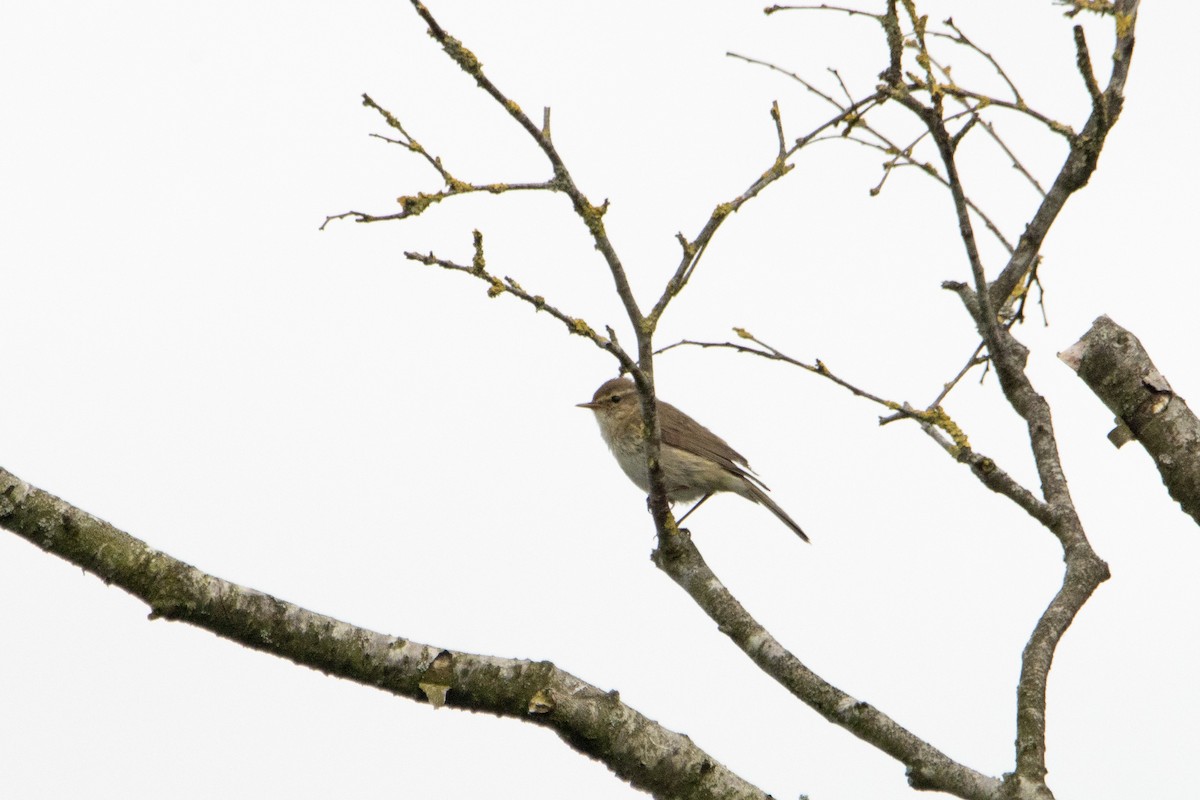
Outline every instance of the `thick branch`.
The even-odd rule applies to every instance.
[[[1200,422],[1157,369],[1138,339],[1106,316],[1101,316],[1078,342],[1060,356],[1116,416],[1122,427],[1146,449],[1153,459],[1170,494],[1194,520],[1200,523]]]
[[[0,469],[0,526],[147,602],[151,616],[190,624],[242,645],[412,700],[513,718],[550,728],[576,750],[597,759],[634,786],[662,798],[768,798],[765,793],[736,776],[697,747],[687,736],[670,731],[620,702],[616,692],[605,692],[548,663],[456,652],[364,629],[302,608],[208,574],[153,549],[141,541]]]

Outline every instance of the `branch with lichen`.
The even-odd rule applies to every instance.
[[[353,210],[327,216],[321,226],[321,231],[332,221],[349,218],[358,223],[370,223],[405,219],[419,215],[432,206],[450,197],[478,193],[500,194],[512,191],[559,191],[561,187],[553,180],[523,183],[475,183],[462,180],[450,172],[440,156],[433,155],[411,135],[393,113],[381,106],[368,95],[363,94],[363,105],[377,111],[389,126],[398,133],[399,139],[376,134],[371,134],[376,138],[402,147],[420,156],[432,166],[443,180],[445,188],[433,193],[419,192],[414,195],[399,196],[396,201],[401,207],[401,211],[390,214],[378,214]]]
[[[867,102],[841,102],[798,74],[773,63],[734,52],[726,52],[727,56],[780,73],[797,82],[808,91],[838,109],[840,113],[839,121],[845,125],[844,131],[837,137],[878,151],[889,157],[883,166],[883,173],[879,182],[868,191],[873,196],[878,195],[891,172],[901,164],[913,167],[948,188],[948,182],[930,162],[916,159],[912,150],[920,140],[928,136],[927,132],[922,133],[908,145],[900,145],[869,123],[867,112],[888,97],[888,93],[877,93],[866,98]],[[989,215],[968,197],[968,205],[1002,246],[1012,253],[1014,247]],[[833,69],[829,70],[849,99],[850,94],[839,72]],[[876,141],[860,138],[853,133],[859,130],[873,136]],[[799,139],[796,145],[812,143],[805,139]]]
[[[552,140],[549,121],[549,109],[545,110],[542,126],[535,124],[516,102],[510,98],[487,76],[479,59],[458,40],[449,34],[419,0],[410,0],[416,12],[428,24],[428,33],[460,68],[474,79],[478,86],[490,96],[527,132],[549,161],[553,171],[552,185],[554,190],[566,194],[571,200],[574,209],[591,235],[595,246],[607,263],[619,296],[636,331],[640,326],[642,314],[630,286],[620,259],[607,235],[603,220],[608,202],[599,205],[592,203],[577,185]],[[647,363],[641,367],[650,372],[651,366]]]
[[[883,95],[876,92],[857,100],[852,100],[844,107],[839,107],[839,113],[823,122],[788,146],[786,140],[781,113],[777,102],[772,104],[770,115],[776,129],[778,149],[771,165],[743,192],[731,200],[717,204],[698,234],[691,241],[680,232],[676,237],[680,244],[682,252],[680,261],[659,299],[645,318],[652,332],[671,300],[679,294],[691,279],[708,245],[724,220],[737,211],[771,184],[783,177],[792,170],[792,165],[786,161],[804,147],[815,142],[822,133],[843,124],[849,124],[849,120],[880,101]]]
[[[1196,522],[1200,524],[1200,421],[1155,365],[1136,335],[1102,315],[1077,342],[1058,355],[1114,414],[1117,427],[1108,435],[1114,446],[1119,447],[1135,439],[1151,457],[1169,494]]]
[[[1100,15],[1115,15],[1117,3],[1106,0],[1055,0],[1056,5],[1068,6],[1069,10],[1064,12],[1064,16],[1071,18],[1083,11],[1087,11]]]
[[[546,661],[530,661],[456,651],[358,627],[206,573],[164,553],[0,468],[0,526],[148,604],[151,618],[181,622],[270,655],[415,702],[515,719],[552,730],[573,749],[597,760],[637,788],[656,797],[678,796],[677,787],[687,785],[698,799],[766,800],[770,796],[729,770],[683,734],[672,731],[621,702],[617,692],[601,690]]]
[[[734,328],[735,334],[753,345],[734,342],[710,342],[683,340],[659,349],[656,354],[687,346],[730,350],[796,366],[828,380],[856,395],[894,412],[879,419],[880,426],[900,419],[913,420],[954,459],[968,466],[980,481],[989,489],[1008,498],[1040,522],[1047,525],[1051,517],[1047,505],[1000,467],[993,459],[972,449],[968,437],[941,404],[949,392],[971,368],[987,361],[980,357],[981,348],[976,350],[966,365],[943,389],[934,402],[922,409],[913,407],[908,403],[886,399],[837,375],[820,358],[808,363],[795,358],[764,342],[743,328]]]
[[[1118,119],[1124,100],[1124,90],[1132,57],[1138,0],[1121,0],[1116,3],[1114,17],[1115,39],[1111,54],[1112,70],[1108,83],[1097,99],[1093,94],[1093,109],[1078,135],[1071,140],[1069,153],[1049,190],[1020,237],[1017,248],[991,285],[991,293],[995,301],[1008,297],[1036,265],[1041,246],[1053,223],[1071,195],[1086,185],[1095,169],[1107,136]],[[1083,34],[1073,32],[1078,49]],[[1082,72],[1084,59],[1081,52],[1078,62]]]
[[[501,278],[487,270],[483,244],[483,234],[476,229],[473,233],[473,257],[470,265],[461,264],[435,256],[432,252],[425,254],[409,251],[404,252],[405,257],[416,262],[470,275],[488,284],[486,293],[490,299],[505,294],[510,294],[533,307],[538,312],[544,312],[562,322],[570,334],[580,336],[589,340],[598,347],[613,354],[626,370],[636,369],[636,363],[621,347],[609,329],[609,337],[602,336],[582,318],[570,316],[545,300],[544,296],[527,292],[515,279],[505,276]]]
[[[1080,29],[1075,30],[1079,64],[1094,105],[1081,134],[1069,136],[1070,154],[999,277],[989,283],[976,245],[962,181],[956,165],[956,142],[947,129],[942,99],[950,90],[929,91],[927,103],[895,80],[893,96],[928,127],[948,178],[959,230],[973,279],[973,288],[958,282],[946,286],[957,292],[985,342],[1006,400],[1026,425],[1046,511],[1044,523],[1060,542],[1066,566],[1061,587],[1037,622],[1023,653],[1017,691],[1017,729],[1014,771],[1006,777],[1006,790],[1016,797],[1046,794],[1046,696],[1048,676],[1059,641],[1099,584],[1108,578],[1108,567],[1093,551],[1068,490],[1048,401],[1035,390],[1026,371],[1028,352],[996,314],[1004,307],[1018,283],[1035,269],[1039,244],[1070,195],[1087,183],[1108,131],[1119,113],[1132,45],[1132,17],[1123,25],[1118,14],[1113,76],[1103,95],[1087,80],[1091,69]],[[1131,15],[1136,11],[1136,0],[1125,3]],[[905,0],[911,18],[911,0]],[[894,1],[889,13],[897,14]]]

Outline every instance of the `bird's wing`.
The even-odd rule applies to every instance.
[[[658,405],[675,410],[675,415],[659,415],[662,443],[713,461],[732,473],[738,475],[767,488],[749,469],[747,460],[722,439],[671,405],[660,400]]]

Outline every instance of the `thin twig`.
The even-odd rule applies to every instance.
[[[849,117],[880,100],[883,96],[878,92],[852,103],[846,108],[839,107],[839,113],[823,122],[786,149],[782,124],[777,105],[773,104],[771,114],[779,141],[779,150],[771,166],[738,196],[715,207],[699,233],[689,241],[681,232],[676,235],[682,249],[680,261],[658,300],[645,318],[645,325],[652,333],[671,300],[679,294],[692,277],[708,245],[723,222],[767,187],[791,171],[793,167],[786,159],[804,147],[818,140],[819,134],[847,121]]]
[[[898,145],[867,122],[865,114],[875,103],[863,106],[852,111],[842,106],[837,100],[797,74],[770,62],[728,51],[726,56],[778,72],[801,84],[806,90],[842,111],[847,123],[847,132],[854,129],[862,129],[878,139],[881,144],[865,141],[844,133],[843,137],[863,145],[877,149],[890,156],[893,160],[900,159],[938,181],[948,189],[947,182],[932,165],[916,160],[912,155],[912,148],[929,133],[924,130],[907,148]],[[968,199],[968,205],[1002,246],[1010,253],[1014,252],[1014,247],[997,225],[976,203]],[[874,197],[881,191],[891,167],[886,163],[883,176],[878,184],[869,191]],[[831,71],[840,82],[840,76],[835,69]]]
[[[930,36],[945,38],[970,49],[986,59],[1012,92],[1014,101],[1019,105],[1025,105],[1024,99],[1016,86],[1002,66],[993,56],[990,52],[984,50],[968,37],[956,24],[952,18],[947,18],[943,23],[953,31],[954,35],[936,31],[929,31]]]
[[[607,328],[610,334],[608,338],[600,335],[583,319],[571,316],[546,301],[544,297],[528,292],[515,280],[507,276],[502,279],[487,270],[483,249],[483,236],[477,229],[473,234],[474,255],[470,266],[437,257],[433,253],[423,254],[409,251],[404,254],[407,259],[421,263],[467,274],[488,284],[487,297],[494,298],[506,293],[515,296],[533,307],[535,311],[547,313],[564,324],[570,334],[581,336],[590,340],[598,347],[612,353],[626,370],[636,370],[637,364],[618,344],[611,328]]]
[[[1094,113],[1104,114],[1104,100],[1102,91],[1099,86],[1092,65],[1084,31],[1082,26],[1077,25],[1072,29],[1077,53],[1076,63],[1093,104]]]
[[[594,205],[577,186],[546,130],[541,129],[528,117],[517,103],[509,98],[487,77],[478,58],[458,40],[449,34],[419,0],[410,0],[418,15],[427,23],[429,35],[442,46],[447,55],[508,113],[530,136],[545,155],[553,169],[555,187],[571,198],[575,210],[589,231],[596,247],[605,259],[628,317],[636,330],[640,327],[642,316],[619,257],[607,235],[602,219],[607,205]]]
[[[768,15],[784,11],[832,11],[844,13],[851,16],[862,16],[878,20],[880,15],[853,8],[821,3],[823,4],[803,5],[776,5],[765,8],[764,13]]]
[[[1040,195],[1044,197],[1046,193],[1040,183],[1024,165],[995,129],[994,123],[984,119],[980,113],[991,102],[977,101],[973,105],[966,99],[957,96],[955,99],[971,112],[974,119],[978,121],[989,136],[1008,158],[1013,167],[1031,184]],[[1026,107],[1025,102],[1000,66],[990,54],[980,49],[955,27],[963,42],[990,61],[1012,90],[1018,107]],[[952,81],[949,68],[931,58],[931,60],[948,80]],[[931,32],[931,35],[948,36],[944,34]],[[955,37],[946,37],[956,42],[960,40]],[[946,22],[953,25],[953,20],[949,18]]]
[[[1053,518],[1049,506],[998,466],[995,461],[972,448],[966,435],[940,405],[940,400],[922,411],[907,404],[886,399],[835,374],[819,358],[810,364],[791,357],[740,328],[734,328],[739,337],[753,343],[758,347],[732,342],[707,342],[683,340],[661,348],[655,354],[660,354],[682,346],[723,349],[785,363],[816,374],[858,396],[892,411],[892,415],[880,418],[881,426],[901,418],[916,421],[953,459],[967,465],[985,487],[1008,498],[1043,525],[1049,525]],[[944,389],[940,399],[978,362],[974,354],[971,361]]]

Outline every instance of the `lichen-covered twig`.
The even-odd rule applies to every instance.
[[[501,194],[512,191],[558,191],[559,186],[553,181],[518,183],[475,183],[459,179],[445,166],[441,157],[433,155],[410,134],[394,114],[381,106],[368,95],[363,94],[363,105],[377,111],[384,119],[386,123],[398,133],[399,138],[392,138],[377,134],[371,134],[376,138],[395,144],[417,154],[430,164],[443,180],[445,188],[433,193],[419,192],[414,195],[406,195],[396,198],[402,210],[389,214],[377,214],[354,210],[327,216],[319,229],[323,230],[332,221],[351,218],[358,223],[370,223],[399,220],[419,215],[432,206],[450,197],[475,193]]]
[[[823,91],[802,76],[770,62],[733,52],[727,52],[726,56],[778,72],[797,82],[807,90],[840,110],[846,125],[842,138],[879,151],[888,156],[880,182],[869,191],[873,196],[879,194],[892,170],[902,164],[911,165],[948,188],[948,182],[931,163],[914,158],[913,151],[916,143],[929,135],[924,132],[908,145],[900,145],[869,123],[866,113],[884,99],[886,95],[871,95],[868,102],[863,102],[852,108]],[[1011,253],[1014,248],[997,225],[981,208],[968,198],[968,205],[1000,243]],[[876,142],[854,136],[851,132],[861,130],[874,137]],[[838,70],[830,70],[841,87],[846,91],[844,82]]]
[[[792,167],[786,160],[817,139],[821,134],[849,121],[856,114],[878,102],[882,98],[878,92],[855,101],[849,101],[845,107],[839,106],[839,113],[823,122],[787,147],[781,116],[777,102],[772,105],[771,116],[776,128],[779,149],[770,167],[738,196],[715,207],[699,233],[689,241],[681,232],[676,235],[682,249],[681,258],[675,272],[668,281],[661,296],[646,317],[646,325],[652,333],[670,301],[681,292],[693,275],[708,245],[724,220],[770,185],[791,171]]]
[[[734,342],[708,342],[683,340],[661,348],[656,352],[661,353],[683,346],[726,349],[792,365],[813,373],[842,387],[855,396],[869,400],[893,413],[880,418],[881,426],[900,418],[914,421],[954,459],[968,466],[980,481],[989,489],[1007,497],[1041,523],[1048,525],[1051,519],[1048,506],[1013,478],[989,457],[973,450],[966,434],[940,404],[953,386],[975,365],[982,362],[979,349],[951,382],[947,383],[936,401],[923,409],[915,408],[907,403],[886,399],[837,375],[820,359],[815,359],[811,364],[789,356],[741,328],[734,328],[740,339],[752,342],[755,346]]]
[[[631,356],[622,349],[609,328],[610,337],[600,336],[594,328],[581,318],[570,316],[547,301],[543,296],[529,293],[513,278],[506,276],[502,279],[487,270],[484,253],[482,233],[477,230],[473,232],[473,246],[474,254],[470,266],[437,257],[433,253],[423,254],[409,251],[404,254],[409,260],[467,274],[488,284],[487,294],[491,299],[504,294],[511,294],[533,307],[537,311],[546,313],[562,322],[570,334],[581,336],[590,340],[598,347],[612,353],[627,371],[638,368]]]

